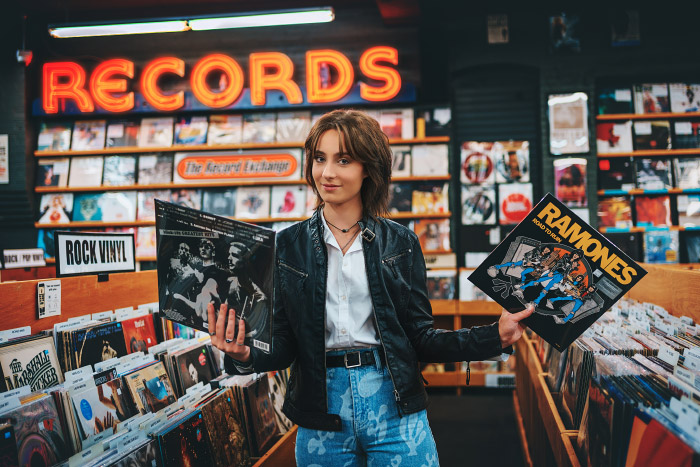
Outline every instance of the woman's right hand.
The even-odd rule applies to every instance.
[[[245,333],[245,323],[243,319],[239,319],[238,324],[238,335],[234,337],[236,316],[234,308],[228,309],[227,304],[222,304],[219,311],[218,318],[215,316],[213,303],[210,302],[207,307],[208,315],[208,320],[212,345],[224,352],[232,358],[240,362],[248,362],[250,359],[250,346],[244,345]],[[214,332],[211,332],[211,323],[215,323]],[[228,314],[228,323],[226,323],[226,317]]]

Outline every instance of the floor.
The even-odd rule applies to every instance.
[[[521,445],[514,413],[512,390],[487,388],[468,388],[461,397],[454,395],[454,390],[431,390],[428,416],[438,449],[441,467],[485,466],[493,467],[500,466],[524,466]]]

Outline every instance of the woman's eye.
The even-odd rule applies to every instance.
[[[345,158],[340,158],[338,162],[342,165],[346,165],[350,163],[351,161],[349,159]]]
[[[324,162],[325,160],[326,159],[322,156],[315,156],[314,158],[315,162],[320,163]]]

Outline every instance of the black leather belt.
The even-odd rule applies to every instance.
[[[340,367],[353,368],[366,365],[376,365],[376,363],[373,351],[351,351],[342,355],[326,356],[326,367]],[[380,357],[380,362],[384,364],[383,357],[380,351],[379,353]]]

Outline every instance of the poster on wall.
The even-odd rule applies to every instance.
[[[488,40],[488,44],[504,44],[509,42],[509,35],[508,16],[505,14],[492,14],[487,16]]]
[[[548,95],[548,101],[550,137],[550,151],[552,155],[575,154],[589,153],[588,108],[588,97],[586,93],[580,92],[575,93]]]
[[[580,26],[580,18],[576,15],[562,13],[550,17],[549,25],[550,27],[550,49],[552,53],[581,53]]]
[[[6,134],[2,134],[0,137],[0,184],[9,184],[9,136]]]
[[[555,188],[555,195],[557,199],[569,207],[587,207],[587,190],[586,175],[587,163],[586,159],[580,158],[566,158],[554,160]]]
[[[640,28],[640,15],[638,10],[618,10],[612,13],[611,24],[611,42],[612,46],[634,46],[639,45],[641,41]]]

